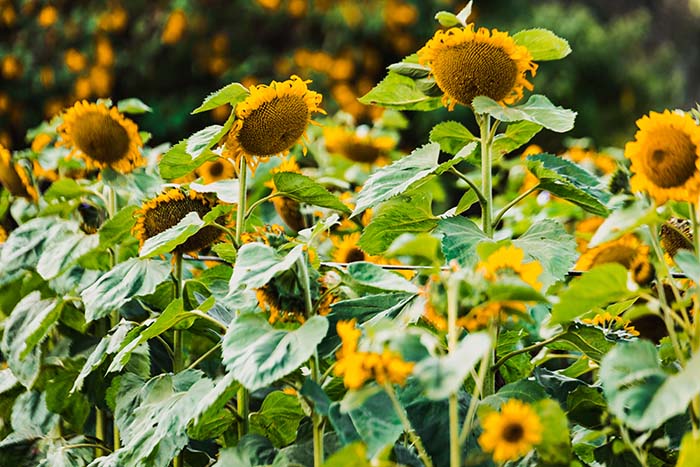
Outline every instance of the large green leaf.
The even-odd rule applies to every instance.
[[[14,374],[25,386],[30,387],[37,375],[38,367],[34,367],[36,354],[34,350],[44,339],[60,317],[63,302],[57,299],[42,299],[40,291],[33,291],[22,299],[15,307],[8,319],[3,322],[4,330],[0,348]],[[29,362],[35,371],[27,372]],[[28,363],[22,362],[29,357]]]
[[[557,36],[553,32],[546,29],[538,28],[521,31],[513,35],[513,39],[518,45],[525,46],[531,54],[534,61],[560,60],[572,52],[567,40]]]
[[[186,215],[175,225],[146,240],[141,248],[140,253],[140,258],[150,258],[172,252],[178,246],[185,242],[191,237],[197,233],[207,224],[202,220],[197,212],[191,212]]]
[[[370,222],[363,231],[358,244],[362,250],[370,254],[384,254],[399,236],[406,233],[423,233],[432,231],[438,224],[438,218],[432,214],[432,194],[418,191],[410,194],[403,194],[382,204]]]
[[[203,129],[198,131],[190,136],[187,140],[186,147],[186,151],[193,160],[203,154],[214,145],[218,142],[218,137],[224,128],[222,125],[210,125]]]
[[[634,430],[641,431],[654,429],[660,426],[667,420],[686,411],[691,401],[700,391],[700,355],[693,356],[679,373],[669,376],[661,367],[657,349],[652,342],[643,339],[619,344],[606,355],[601,362],[600,375],[605,396],[611,412]]]
[[[553,306],[551,320],[552,325],[568,322],[580,317],[594,308],[604,306],[612,302],[628,299],[632,294],[627,287],[627,269],[622,265],[615,263],[607,263],[595,267],[581,276],[572,280],[568,288],[560,294],[560,301]]]
[[[367,459],[367,448],[362,442],[355,442],[345,446],[341,449],[333,454],[324,462],[323,467],[370,467],[373,465]]]
[[[576,351],[580,352],[595,362],[600,362],[606,353],[615,346],[615,341],[608,338],[601,328],[597,327],[578,323],[574,323],[569,325],[565,333],[561,335],[560,339],[548,345],[550,349],[557,350]]]
[[[354,283],[376,290],[405,292],[412,293],[418,293],[418,287],[400,275],[391,272],[375,264],[366,262],[355,262],[348,265],[347,272]]]
[[[239,249],[230,282],[230,289],[232,293],[242,287],[249,289],[255,289],[267,284],[276,275],[292,268],[298,259],[302,257],[303,249],[301,245],[295,247],[285,255],[281,255],[272,247],[259,243],[249,243],[244,245]]]
[[[117,107],[120,112],[132,114],[140,114],[152,112],[152,108],[139,99],[137,98],[129,98],[120,100],[117,104]]]
[[[374,457],[387,446],[394,443],[403,431],[403,426],[387,394],[383,391],[380,391],[367,398],[358,406],[347,412],[358,434],[367,446],[367,453],[369,457]]]
[[[387,200],[404,192],[413,184],[432,174],[438,166],[438,158],[440,151],[440,145],[436,143],[430,143],[415,150],[409,155],[386,167],[381,168],[369,177],[358,196],[352,216],[357,216],[367,209]]]
[[[416,365],[414,373],[424,386],[427,398],[434,400],[446,399],[461,388],[467,375],[474,369],[477,363],[491,351],[491,340],[487,333],[471,333],[458,343],[457,349],[445,356],[439,357],[432,357],[423,360]]]
[[[36,266],[37,271],[44,279],[49,280],[68,270],[71,266],[75,264],[79,258],[96,247],[100,241],[97,235],[87,235],[79,230],[75,232],[65,232],[48,240]]]
[[[256,433],[264,436],[271,441],[275,447],[280,448],[291,444],[296,438],[299,425],[304,416],[299,400],[296,396],[283,393],[279,391],[274,391],[266,396],[259,411],[250,414],[250,427],[251,433]]]
[[[655,224],[661,224],[666,220],[657,213],[656,205],[650,205],[645,201],[637,200],[631,204],[613,210],[600,226],[595,233],[588,244],[588,248],[592,248],[606,242],[614,240],[626,234],[635,230],[641,226]]]
[[[438,108],[442,105],[441,101],[441,97],[432,97],[424,94],[421,90],[416,80],[398,73],[390,71],[384,79],[365,95],[358,100],[365,105],[375,105],[400,110],[405,110],[428,111]]]
[[[187,152],[187,141],[183,140],[170,148],[162,157],[159,163],[159,170],[162,177],[167,180],[175,179],[187,175],[208,161],[217,159],[219,156],[211,151],[204,151],[197,157],[193,159]]]
[[[37,467],[84,467],[88,465],[90,461],[94,459],[95,455],[95,450],[89,446],[89,441],[80,435],[69,440],[59,439],[51,439],[47,448],[45,458],[39,463]],[[74,447],[77,445],[88,445],[85,447]]]
[[[447,121],[436,124],[430,132],[430,141],[439,144],[441,150],[450,154],[455,155],[465,146],[472,142],[478,141],[478,138],[471,133],[465,126],[460,123],[453,121]]]
[[[84,425],[91,411],[91,406],[86,395],[78,393],[71,393],[72,386],[86,358],[81,356],[74,358],[62,358],[58,360],[50,360],[51,364],[42,370],[42,377],[46,379],[46,401],[48,409],[55,413],[61,414],[64,419],[70,423],[75,430],[80,430]]]
[[[333,209],[345,213],[350,213],[350,209],[337,198],[322,186],[310,178],[301,174],[290,172],[280,172],[273,175],[275,186],[280,193],[289,198],[312,205]]]
[[[125,207],[117,212],[113,217],[105,222],[100,229],[99,234],[99,240],[100,246],[104,248],[111,247],[120,243],[131,237],[131,231],[136,222],[134,214],[138,207],[131,205]]]
[[[439,220],[436,233],[442,235],[442,251],[448,263],[454,260],[461,266],[465,268],[474,268],[479,260],[479,256],[476,250],[477,245],[484,241],[492,242],[475,223],[466,217],[452,217]]]
[[[223,341],[223,363],[239,382],[252,391],[266,386],[293,372],[313,355],[317,346],[325,336],[328,329],[328,322],[326,318],[319,316],[310,317],[300,328],[291,331],[275,329],[260,314],[244,314],[233,321]]]
[[[501,121],[508,122],[528,121],[542,126],[553,131],[562,133],[572,130],[576,116],[576,112],[553,105],[548,98],[542,95],[533,95],[523,104],[508,107],[503,106],[486,96],[478,96],[473,101],[474,112],[481,114],[488,114]]]
[[[235,107],[237,103],[245,99],[249,94],[248,90],[242,85],[239,83],[235,82],[229,84],[207,96],[199,107],[192,111],[191,114],[195,114],[213,109],[225,104],[229,104]]]
[[[17,442],[28,440],[34,440],[48,435],[60,421],[60,416],[49,411],[46,405],[46,394],[35,391],[27,391],[19,396],[15,401],[12,408],[11,423],[14,432],[0,442],[0,448],[10,445]]]
[[[148,259],[144,260],[133,258],[119,264],[112,270],[100,277],[96,282],[81,293],[85,308],[86,321],[90,322],[108,315],[112,310],[118,310],[124,305],[136,297],[153,293],[157,285],[166,280],[170,276],[171,268],[169,261]]]
[[[598,178],[574,163],[560,157],[546,153],[528,156],[526,160],[528,168],[539,180],[540,187],[555,195],[571,202],[596,215],[606,216],[609,211],[605,204],[610,200],[611,194],[605,191]]]
[[[525,257],[538,261],[543,266],[543,274],[539,277],[545,290],[552,284],[565,278],[570,268],[574,265],[577,258],[575,241],[573,236],[569,234],[559,222],[549,219],[544,219],[533,224],[523,235],[511,242],[525,252]]]
[[[500,157],[509,153],[529,142],[542,128],[541,125],[527,121],[521,121],[508,125],[505,132],[497,135],[494,139],[492,149],[492,155],[495,157]]]

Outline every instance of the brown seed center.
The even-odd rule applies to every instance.
[[[592,266],[610,263],[617,263],[629,269],[637,255],[637,250],[631,247],[615,245],[603,249],[596,255]]]
[[[504,427],[502,431],[502,435],[503,439],[510,443],[516,443],[522,440],[524,434],[524,430],[522,425],[518,423],[510,423]]]
[[[448,95],[464,105],[470,105],[475,97],[481,95],[487,96],[494,100],[499,101],[507,97],[514,88],[518,75],[516,63],[502,48],[490,44],[471,42],[442,49],[436,56],[431,65],[436,80],[440,88]]]
[[[211,164],[209,168],[209,172],[212,177],[218,177],[222,175],[224,171],[224,169],[223,162],[219,161],[215,161],[215,162]]]
[[[240,144],[246,153],[255,156],[270,156],[281,153],[289,149],[303,134],[309,119],[309,108],[301,96],[283,96],[262,104],[245,118],[243,124],[238,133],[237,137]]]
[[[681,186],[696,173],[697,149],[686,133],[670,127],[651,132],[649,140],[655,142],[655,147],[649,147],[643,166],[643,170],[646,176],[656,185],[662,188],[671,188]]]
[[[115,163],[128,155],[129,149],[129,136],[125,128],[109,116],[99,112],[88,112],[77,120],[74,125],[72,137],[77,147],[87,156],[97,161],[107,164]]]
[[[358,248],[351,248],[347,253],[346,258],[345,258],[347,263],[357,262],[361,261],[365,261],[365,255],[363,251]]]

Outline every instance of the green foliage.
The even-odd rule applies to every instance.
[[[379,105],[389,108],[399,110],[430,111],[441,106],[441,98],[428,96],[420,88],[417,81],[410,77],[394,72],[389,72],[385,78],[371,90],[358,100],[365,105]]]
[[[185,176],[203,164],[208,161],[218,159],[217,155],[210,151],[202,151],[200,155],[193,159],[187,151],[187,141],[181,141],[169,149],[163,156],[159,164],[160,173],[163,178],[169,180]]]
[[[237,103],[245,99],[249,93],[247,89],[239,83],[231,83],[216,91],[208,95],[204,100],[201,105],[190,113],[194,114],[210,110],[225,104],[229,104],[235,107]]]
[[[259,411],[250,414],[251,432],[264,436],[271,441],[274,446],[280,448],[289,445],[295,440],[298,427],[301,420],[304,416],[300,403],[295,396],[276,391],[266,396]]]
[[[552,32],[546,29],[537,28],[521,31],[513,35],[513,40],[519,45],[527,47],[534,61],[560,60],[571,53],[571,49],[567,40],[557,36]]]
[[[350,210],[341,201],[322,186],[318,184],[308,177],[300,174],[289,172],[281,172],[275,174],[273,178],[276,188],[280,195],[302,202],[312,205],[330,208],[345,213],[350,213]]]
[[[537,124],[552,131],[563,133],[569,131],[573,128],[576,116],[576,112],[553,105],[546,96],[538,95],[532,95],[524,104],[508,107],[502,106],[493,100],[485,96],[479,96],[474,99],[473,104],[474,112],[481,114],[487,114],[501,121],[508,122],[513,122],[526,121]]]

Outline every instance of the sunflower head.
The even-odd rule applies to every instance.
[[[645,245],[633,234],[627,234],[619,239],[601,244],[584,252],[580,257],[576,265],[576,269],[586,271],[598,265],[609,263],[617,263],[630,270],[637,260],[648,261],[649,251],[649,247]]]
[[[206,162],[199,167],[196,171],[196,176],[202,177],[204,185],[218,181],[230,179],[235,177],[236,171],[232,163],[226,159],[221,157],[214,160]]]
[[[124,117],[115,107],[109,108],[101,103],[96,104],[81,100],[63,114],[63,123],[57,128],[60,138],[58,144],[72,148],[70,156],[77,156],[84,159],[87,169],[100,169],[106,167],[110,167],[120,172],[125,173],[132,171],[135,167],[143,165],[144,161],[140,153],[140,148],[143,144],[136,125],[133,121]]]
[[[538,279],[543,270],[539,262],[533,261],[527,263],[523,263],[525,254],[523,250],[513,245],[501,247],[497,250],[490,254],[486,261],[480,262],[477,267],[488,281],[494,281],[504,276],[515,276],[535,289],[540,289],[542,286]]]
[[[418,53],[419,62],[429,66],[437,84],[444,93],[443,100],[451,111],[457,103],[470,107],[475,96],[484,95],[502,104],[512,104],[522,98],[524,89],[532,90],[533,86],[526,78],[527,71],[534,77],[537,68],[528,49],[519,45],[505,32],[483,28],[476,30],[473,24],[469,24],[465,28],[455,27],[445,31],[439,30],[435,34]]]
[[[307,227],[307,222],[301,210],[301,206],[299,202],[290,198],[282,196],[278,196],[272,199],[273,206],[280,217],[289,228],[296,232],[300,231]],[[284,172],[301,173],[301,170],[294,157],[283,160],[281,164],[271,170],[271,175]],[[273,178],[264,184],[275,192],[277,191]]]
[[[0,182],[12,195],[25,198],[34,201],[38,201],[38,193],[31,180],[28,170],[22,164],[12,161],[11,152],[0,145]]]
[[[672,259],[681,249],[694,250],[693,241],[692,224],[688,219],[671,218],[661,226],[660,233],[661,245],[668,256]]]
[[[632,190],[646,192],[661,205],[668,200],[688,201],[697,204],[700,191],[700,128],[690,114],[677,114],[667,110],[662,113],[652,112],[637,121],[638,130],[635,135],[635,141],[627,143],[625,147],[625,156],[631,160],[631,170],[633,174],[630,183]]]
[[[639,336],[640,334],[631,323],[630,320],[625,320],[619,316],[614,316],[608,312],[596,314],[593,318],[582,319],[581,321],[586,324],[600,327],[607,331],[614,331],[621,330],[633,336]]]
[[[477,440],[484,451],[492,453],[493,460],[499,464],[511,460],[516,460],[529,452],[533,447],[541,442],[543,428],[539,417],[530,405],[515,399],[510,399],[501,406],[500,412],[492,412],[487,415],[482,422],[483,432]]]
[[[326,147],[332,153],[339,154],[348,159],[354,162],[371,164],[375,162],[395,147],[396,143],[393,138],[386,136],[382,136],[374,137],[368,134],[361,135],[354,131],[349,130],[342,127],[330,127],[323,130]]]
[[[186,192],[181,189],[175,189],[171,188],[155,198],[144,203],[140,210],[136,211],[135,215],[137,219],[134,229],[134,234],[142,246],[146,240],[178,224],[189,212],[196,212],[202,218],[216,206],[216,202],[202,194],[192,191]],[[174,252],[179,253],[196,252],[210,245],[221,237],[221,230],[213,226],[206,226],[200,230],[186,241],[175,248]],[[216,220],[221,223],[227,222],[224,216]]]
[[[308,89],[307,84],[311,81],[305,81],[294,75],[288,80],[281,82],[274,81],[269,85],[250,86],[250,95],[242,102],[237,105],[235,111],[236,119],[225,141],[225,152],[236,160],[245,156],[254,167],[258,160],[281,154],[286,154],[302,138],[311,119],[312,114],[318,112],[325,113],[319,106],[322,99],[321,95]]]
[[[358,246],[361,234],[359,231],[339,237],[333,236],[332,241],[334,247],[334,251],[332,255],[333,261],[341,263],[348,263],[364,261],[374,262],[372,257],[361,250]]]

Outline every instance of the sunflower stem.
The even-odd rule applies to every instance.
[[[184,349],[182,335],[182,330],[176,328],[173,332],[173,352],[174,356],[173,361],[173,373],[176,374],[184,369]],[[174,270],[173,270],[175,289],[175,298],[178,299],[182,297],[182,253],[176,252],[174,255]],[[183,451],[180,451],[173,460],[173,467],[184,467]]]
[[[407,416],[405,411],[399,401],[395,391],[391,382],[387,381],[383,383],[383,387],[390,399],[393,407],[400,420],[409,439],[416,449],[419,457],[423,463],[425,467],[433,467],[433,463],[424,446],[420,437],[412,426]]]
[[[106,184],[107,196],[107,211],[109,219],[113,219],[118,211],[118,200],[116,194],[116,190],[112,187]],[[113,449],[116,450],[120,448],[120,433],[117,425],[116,416],[113,419]],[[111,260],[110,268],[114,268],[119,261],[119,245],[118,243],[111,246]],[[119,323],[120,317],[119,310],[115,309],[110,313],[110,328],[114,328]]]
[[[500,221],[507,212],[513,207],[528,196],[539,188],[539,184],[536,185],[527,190],[512,200],[497,213],[492,223],[493,230],[495,229]]]
[[[453,275],[448,277],[447,286],[447,298],[448,332],[447,336],[448,344],[448,354],[455,352],[458,341],[457,319],[458,307],[458,296],[459,290],[457,280]],[[457,391],[449,395],[448,402],[449,427],[450,447],[450,467],[461,467],[461,444],[459,438],[459,429],[458,396]]]
[[[241,237],[244,228],[246,213],[247,189],[247,164],[245,155],[240,157],[239,176],[239,197],[237,210],[235,234],[235,241],[236,247],[240,247],[241,241]]]
[[[455,175],[463,181],[472,189],[475,194],[480,205],[482,210],[484,210],[486,205],[486,200],[480,189],[467,177],[454,167],[450,167],[449,171]]]
[[[481,191],[484,198],[484,205],[482,208],[482,227],[484,232],[489,238],[493,238],[493,227],[492,223],[493,213],[492,172],[492,167],[491,148],[493,140],[490,115],[484,114],[481,115],[477,114],[477,120],[479,124],[480,131],[482,182]]]

